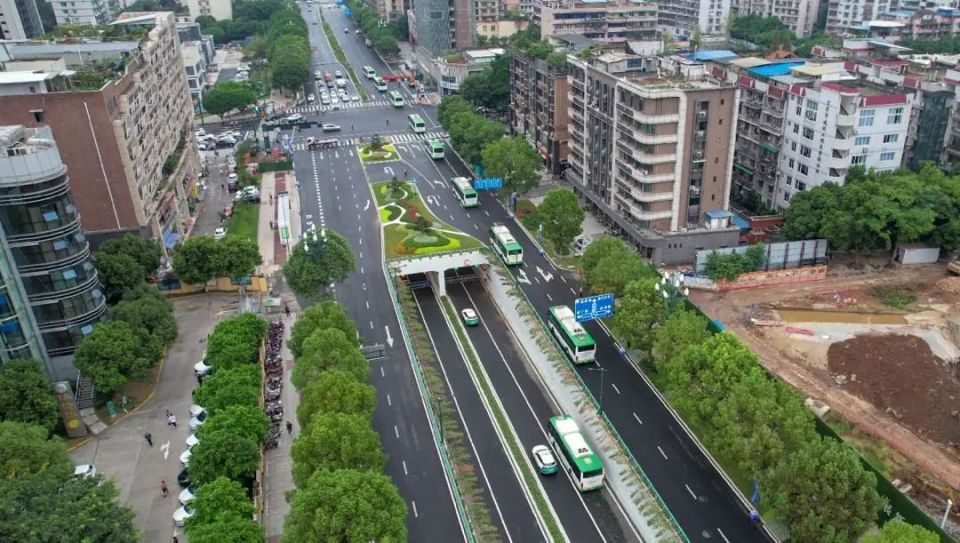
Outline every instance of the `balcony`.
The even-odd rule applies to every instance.
[[[676,161],[676,153],[662,154],[655,154],[645,153],[630,147],[620,141],[617,141],[617,148],[627,156],[629,156],[639,163],[654,165],[652,164],[670,163]]]
[[[620,114],[630,118],[641,124],[656,124],[675,123],[679,121],[679,114],[653,115],[649,115],[638,112],[619,103],[617,107]]]

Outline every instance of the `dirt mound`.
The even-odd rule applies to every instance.
[[[936,286],[940,289],[946,292],[954,294],[960,294],[960,277],[947,277],[936,282]]]
[[[960,444],[960,384],[954,375],[952,366],[935,356],[925,341],[915,335],[863,335],[831,345],[828,351],[828,365],[835,381],[841,386],[866,400],[923,436],[945,444]]]

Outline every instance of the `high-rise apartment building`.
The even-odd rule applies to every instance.
[[[471,0],[418,0],[414,4],[414,10],[416,25],[416,38],[418,47],[424,51],[427,59],[437,57],[452,50],[470,48],[473,44],[475,10]]]
[[[78,86],[73,72],[85,69],[74,65],[70,71],[38,71],[0,72],[0,123],[30,126],[49,125],[65,162],[70,168],[75,197],[87,234],[95,246],[100,239],[130,232],[152,236],[171,246],[192,227],[191,202],[197,192],[199,161],[192,131],[193,109],[180,51],[174,14],[170,12],[125,13],[114,24],[146,27],[150,30],[139,46],[119,54],[95,70],[87,69],[83,87]],[[87,44],[61,44],[65,59]],[[108,44],[91,44],[100,55]],[[48,52],[57,45],[46,44],[43,49]],[[91,77],[99,73],[100,80]]]
[[[831,34],[842,35],[850,28],[862,26],[866,22],[881,19],[882,15],[888,12],[897,5],[896,0],[828,0],[826,31]]]
[[[51,0],[50,4],[53,9],[58,25],[72,24],[105,25],[114,19],[123,8],[118,0]]]
[[[658,36],[658,19],[657,4],[653,2],[636,2],[627,0],[542,0],[534,5],[533,16],[533,24],[540,26],[541,36],[549,36],[569,34],[579,34],[589,39],[606,40],[656,40]]]
[[[560,174],[567,163],[568,149],[569,83],[566,66],[552,66],[542,59],[537,59],[520,50],[511,50],[510,55],[510,86],[511,92],[510,129],[515,134],[525,136],[537,150],[552,173]]]
[[[31,38],[43,34],[44,30],[37,7],[36,0],[0,0],[0,40],[21,40]]]
[[[774,0],[734,0],[734,13],[739,17],[750,15],[755,15],[763,17],[776,17],[787,26],[799,37],[807,37],[812,33],[818,17],[821,0],[798,0],[794,1]]]
[[[703,34],[716,35],[725,33],[727,19],[732,10],[732,0],[662,0],[657,2],[658,10],[658,23],[661,31],[674,35],[681,39],[687,39],[693,35],[694,30],[698,28]]]
[[[29,129],[22,126],[0,126],[0,365],[8,360],[28,358],[42,361],[53,379],[73,379],[77,376],[70,357],[82,339],[106,313],[106,303],[71,191],[69,169],[62,160],[51,130],[47,127]]]
[[[233,15],[232,8],[232,0],[188,0],[187,3],[191,19],[194,20],[201,16],[210,16],[217,20],[232,20]]]
[[[570,55],[569,164],[566,175],[577,192],[584,196],[605,223],[612,225],[655,264],[691,262],[697,250],[737,246],[740,231],[730,226],[728,206],[733,148],[737,119],[737,87],[710,76],[702,63],[678,57],[641,57],[608,53],[584,61]]]

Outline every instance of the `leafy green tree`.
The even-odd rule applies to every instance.
[[[173,261],[174,270],[179,278],[187,284],[204,284],[216,277],[219,272],[224,268],[221,258],[218,242],[211,237],[205,236],[187,238],[174,250]]]
[[[898,519],[894,519],[885,523],[882,528],[878,533],[871,533],[864,536],[859,543],[939,543],[940,539],[936,533],[917,525],[912,525]]]
[[[192,481],[202,486],[215,480],[219,477],[225,477],[246,485],[253,477],[260,463],[260,450],[258,445],[253,441],[244,437],[224,432],[209,435],[194,446],[191,457],[189,469]]]
[[[281,56],[279,59],[271,63],[272,85],[276,88],[294,91],[300,88],[308,82],[310,77],[310,69],[309,62],[296,56]]]
[[[62,543],[89,542],[135,543],[140,536],[133,522],[134,514],[129,508],[116,505],[118,491],[113,483],[100,477],[72,477],[72,467],[67,463],[69,473],[65,475],[51,471],[30,474],[21,477],[0,479],[0,541]],[[65,447],[60,444],[65,457]]]
[[[614,334],[625,342],[627,347],[641,351],[645,357],[649,355],[653,343],[655,328],[666,319],[666,307],[662,298],[653,286],[658,282],[655,278],[643,278],[631,282],[627,285],[613,316],[610,320],[610,327]]]
[[[214,329],[207,342],[206,358],[209,365],[217,369],[224,369],[240,365],[254,363],[258,361],[260,343],[266,334],[267,324],[263,319],[252,313],[245,313],[221,321]]]
[[[544,200],[537,209],[537,215],[543,227],[544,238],[551,241],[559,254],[568,254],[574,238],[582,232],[582,225],[585,215],[575,194],[569,189],[555,189],[548,192]]]
[[[329,541],[399,543],[407,541],[406,520],[407,511],[406,504],[387,476],[369,471],[338,470],[333,472],[318,471],[305,486],[297,490],[292,496],[290,512],[286,518],[282,541],[288,543],[311,541]]]
[[[116,255],[123,254],[131,257],[137,261],[144,271],[140,281],[147,281],[156,273],[160,266],[162,255],[162,249],[156,240],[131,234],[125,234],[122,238],[107,240],[99,246],[97,254],[109,254]]]
[[[460,95],[476,106],[500,113],[508,111],[510,104],[509,55],[498,55],[484,70],[468,75],[460,85]]]
[[[296,295],[309,299],[316,299],[321,297],[331,283],[342,282],[348,275],[356,270],[356,262],[348,242],[341,235],[329,229],[325,229],[325,240],[321,238],[315,240],[308,237],[296,244],[292,254],[283,268],[283,273],[288,285]]]
[[[336,328],[342,331],[347,338],[358,337],[357,329],[355,324],[346,313],[341,304],[332,300],[326,300],[309,307],[298,317],[292,328],[288,346],[295,358],[301,355],[301,347],[304,341],[318,329]]]
[[[256,103],[257,95],[250,86],[243,82],[235,81],[224,81],[216,83],[203,97],[203,107],[205,111],[212,113],[222,118],[227,113],[234,110],[242,111],[252,104]]]
[[[590,271],[583,274],[583,284],[590,291],[596,294],[610,292],[618,296],[622,296],[628,284],[639,279],[655,279],[659,277],[656,271],[649,265],[636,253],[632,251],[623,253],[613,252],[603,257]]]
[[[242,365],[236,367],[218,370],[203,380],[203,384],[194,392],[196,402],[207,409],[211,417],[232,406],[258,407],[261,387],[261,369],[255,365]]]
[[[188,520],[186,532],[189,538],[190,543],[220,543],[226,541],[234,543],[263,543],[265,539],[263,527],[250,517],[241,517],[234,515],[222,516],[214,523],[198,525],[195,522],[191,528]]]
[[[332,328],[315,331],[304,341],[301,348],[302,352],[301,356],[297,358],[291,376],[291,381],[297,389],[302,390],[310,383],[314,381],[325,371],[331,369],[337,369],[345,372],[361,382],[365,380],[369,371],[369,364],[360,352],[354,339],[347,337],[341,330]]]
[[[814,541],[826,543],[838,543],[852,541],[872,525],[883,502],[876,490],[876,476],[864,469],[857,454],[853,449],[830,438],[824,438],[784,457],[770,480],[775,491],[765,494],[777,516],[786,523],[792,538],[798,541]]]
[[[502,124],[481,117],[473,113],[457,112],[450,117],[448,130],[454,147],[463,159],[471,164],[480,164],[482,160],[482,150],[493,142],[498,141],[502,138],[506,130]]]
[[[249,239],[233,236],[228,236],[219,242],[220,258],[224,268],[219,273],[231,277],[242,277],[252,274],[258,265],[262,264],[262,257],[257,243]]]
[[[503,177],[504,194],[515,192],[523,194],[539,185],[539,177],[540,157],[526,139],[521,137],[499,139],[484,147],[482,152],[483,164],[489,177]]]
[[[369,419],[361,415],[354,415],[339,413],[316,413],[309,424],[294,442],[291,449],[291,457],[293,461],[293,478],[297,487],[304,487],[315,472],[342,469],[382,471],[385,461],[379,436],[371,427]]]
[[[176,338],[178,333],[177,322],[173,315],[173,306],[168,302],[161,298],[151,296],[130,300],[122,300],[109,310],[113,320],[127,322],[132,328],[145,330],[160,341],[164,345],[169,345]]]
[[[218,477],[200,487],[191,505],[194,510],[193,516],[186,521],[185,528],[188,536],[193,540],[192,529],[204,525],[214,524],[228,517],[252,518],[255,512],[254,506],[244,487],[239,482],[223,477]]]
[[[39,473],[49,473],[57,479],[65,479],[73,475],[73,468],[64,443],[61,438],[51,435],[47,429],[41,426],[7,420],[0,422],[0,480],[13,479]]]
[[[699,25],[695,25],[693,31],[692,35],[689,42],[690,46],[693,51],[698,51],[702,47],[703,43],[703,35]]]
[[[667,363],[675,356],[688,347],[702,343],[710,337],[707,320],[696,313],[682,308],[678,308],[671,312],[667,318],[655,331],[652,344],[652,357],[656,370],[662,371]]]
[[[831,214],[838,213],[841,187],[833,183],[825,183],[808,191],[798,192],[790,199],[790,205],[784,212],[785,224],[782,232],[787,238],[792,240],[815,239],[823,236],[823,225]]]
[[[105,289],[108,303],[115,303],[120,300],[125,292],[143,283],[142,275],[144,275],[143,269],[134,258],[126,254],[113,254],[97,252],[94,256],[99,278]]]
[[[447,95],[441,101],[437,109],[438,113],[438,118],[442,126],[449,130],[449,124],[454,116],[461,113],[474,114],[476,109],[461,96],[453,95]]]
[[[32,360],[11,360],[0,367],[0,420],[22,422],[40,426],[51,432],[56,428],[59,418],[58,402],[53,389],[52,382],[39,362]]]
[[[297,418],[302,428],[307,428],[317,414],[338,413],[364,416],[367,420],[371,419],[376,407],[376,391],[370,386],[357,380],[352,376],[342,371],[336,370],[327,370],[318,376],[316,380],[308,384],[301,392],[301,399],[297,409]]]
[[[223,432],[243,437],[261,445],[269,426],[269,421],[260,406],[244,405],[230,405],[213,413],[196,431],[198,439],[202,440],[215,433]]]
[[[127,382],[128,378],[140,376],[157,361],[162,353],[162,345],[145,330],[135,328],[122,321],[110,321],[95,325],[92,333],[84,338],[75,352],[75,365],[80,372],[91,379],[96,388],[105,392],[112,392]]]
[[[580,258],[578,263],[582,273],[586,274],[592,271],[605,256],[614,255],[618,257],[634,252],[620,239],[612,236],[603,235],[593,240],[587,247]]]

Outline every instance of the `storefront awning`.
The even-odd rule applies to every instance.
[[[165,248],[170,249],[174,247],[177,243],[181,237],[179,233],[173,232],[166,232],[163,236],[163,240]]]

